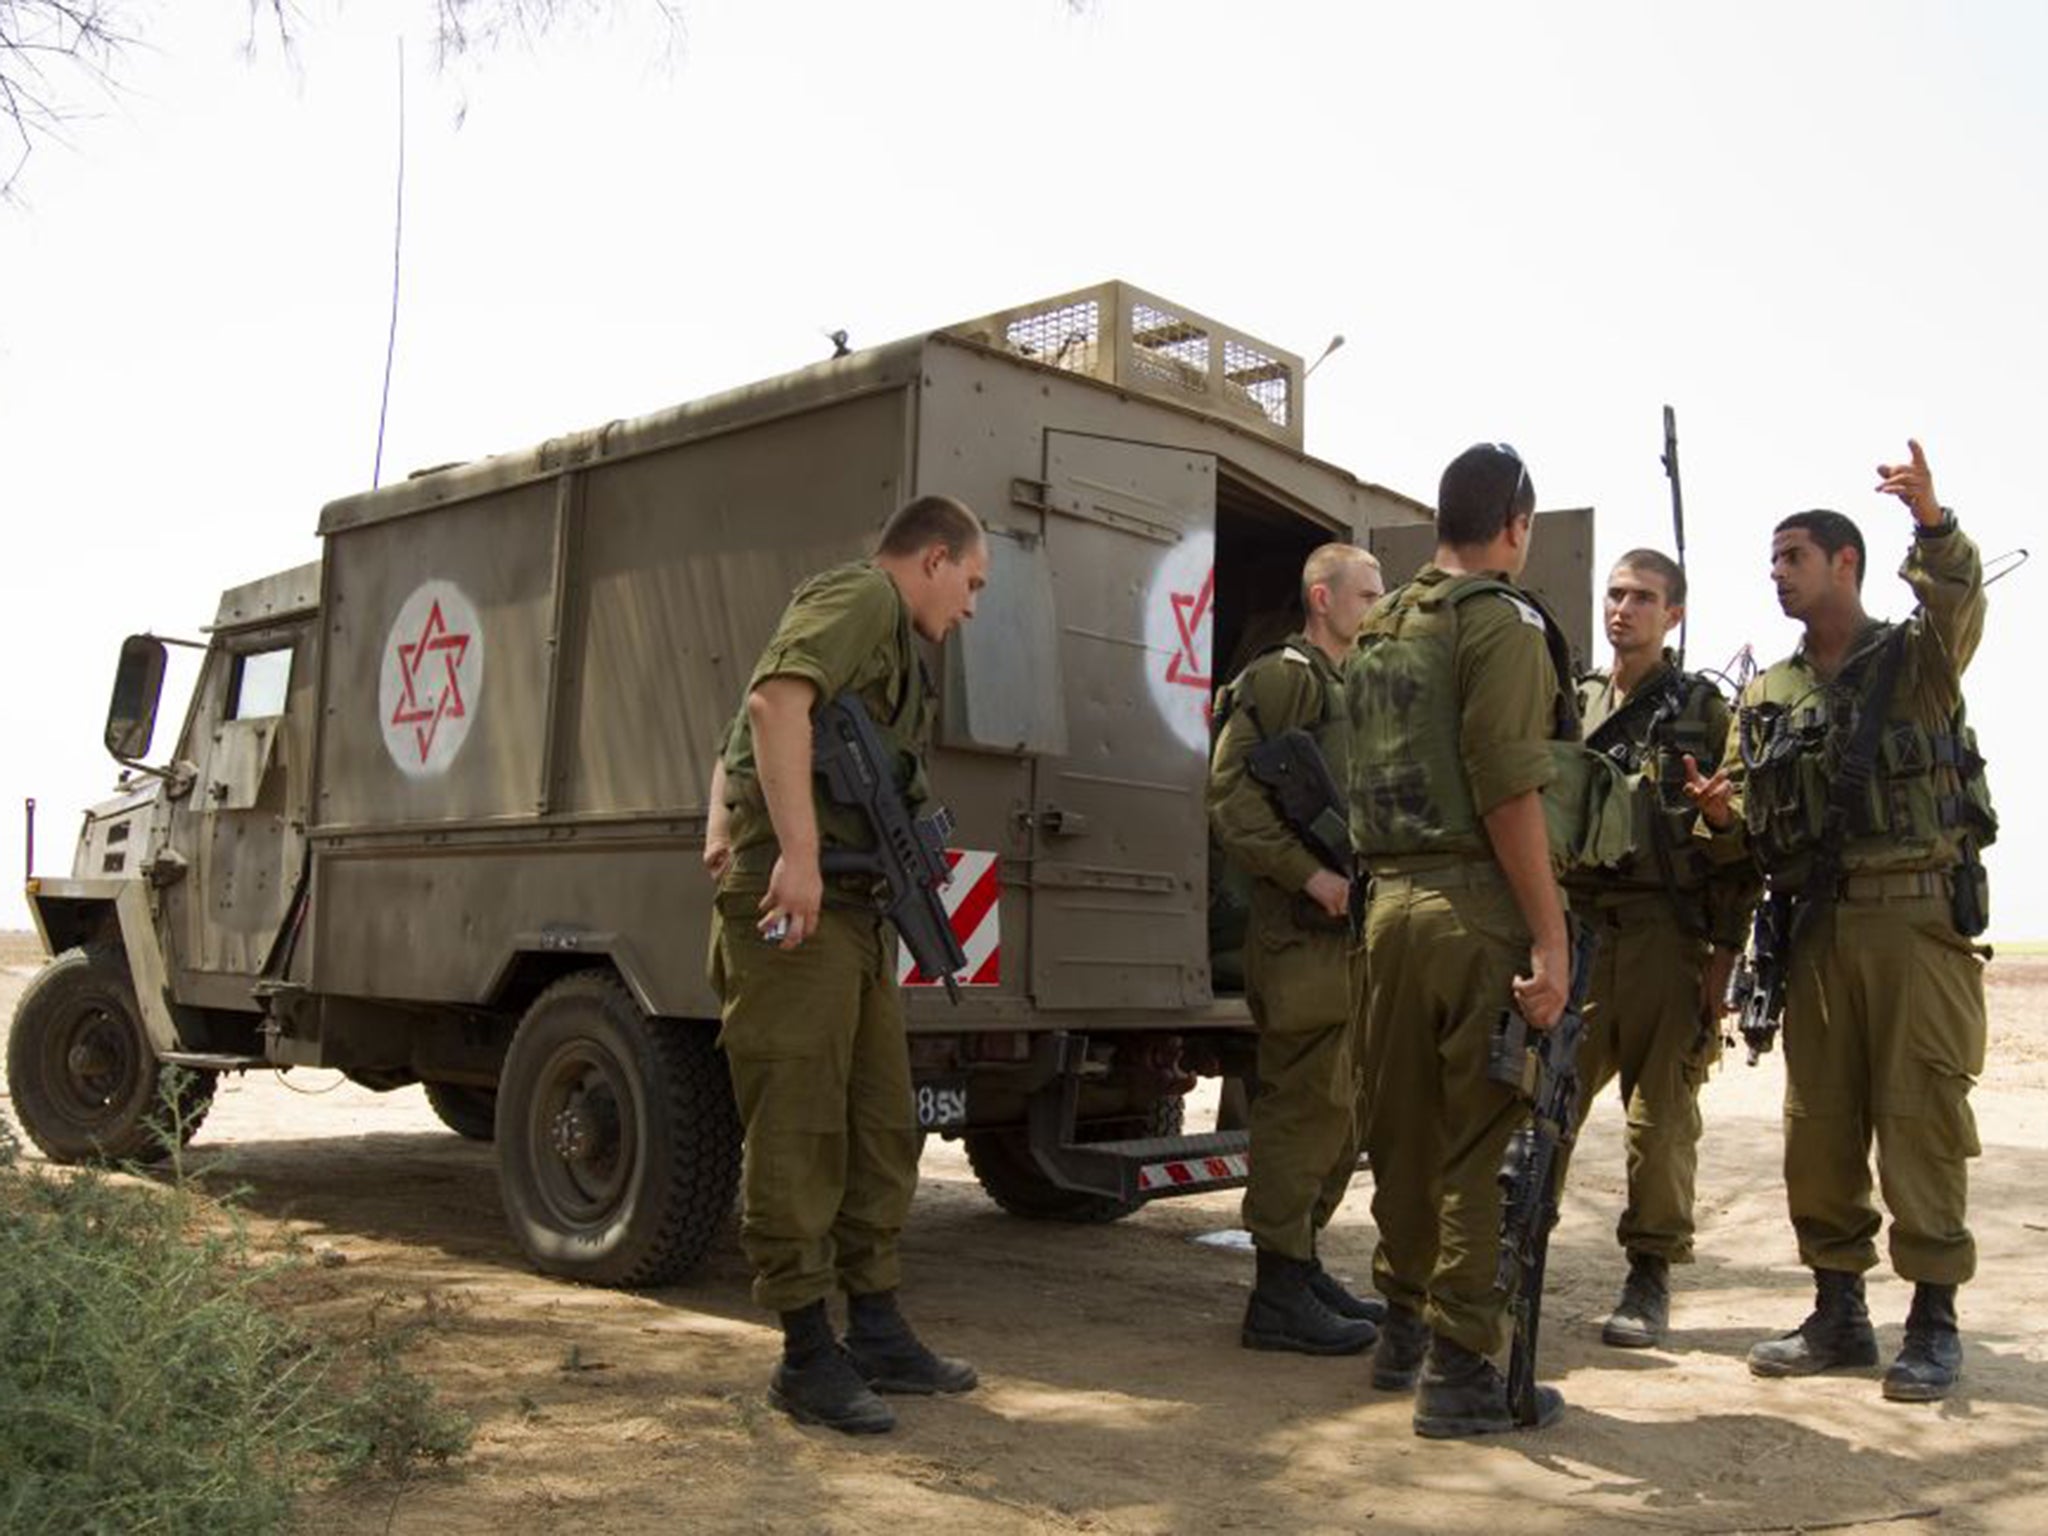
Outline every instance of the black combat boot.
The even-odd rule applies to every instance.
[[[1963,1351],[1957,1323],[1955,1286],[1916,1283],[1901,1352],[1883,1377],[1882,1392],[1888,1400],[1913,1402],[1937,1401],[1946,1397],[1960,1375]]]
[[[1415,1386],[1431,1336],[1420,1315],[1395,1303],[1390,1306],[1382,1325],[1372,1364],[1370,1382],[1375,1389],[1386,1391],[1411,1391]]]
[[[894,1428],[895,1415],[863,1380],[834,1337],[822,1299],[803,1308],[780,1314],[785,1336],[784,1357],[771,1378],[770,1401],[800,1423],[819,1424],[849,1434],[883,1433]]]
[[[1832,1270],[1815,1270],[1816,1300],[1815,1309],[1794,1332],[1754,1345],[1747,1358],[1752,1374],[1769,1377],[1802,1376],[1838,1368],[1871,1366],[1877,1362],[1877,1347],[1866,1304],[1862,1275]]]
[[[1386,1303],[1375,1297],[1362,1297],[1352,1293],[1323,1267],[1319,1259],[1312,1259],[1308,1284],[1311,1295],[1334,1315],[1347,1320],[1369,1322],[1377,1327],[1386,1317]]]
[[[1661,1343],[1668,1326],[1670,1302],[1669,1261],[1662,1257],[1631,1251],[1628,1255],[1629,1270],[1616,1307],[1602,1328],[1602,1342],[1620,1348],[1647,1348]]]
[[[1490,1360],[1441,1335],[1433,1336],[1418,1384],[1413,1420],[1414,1433],[1425,1438],[1463,1438],[1511,1431],[1519,1427],[1510,1406],[1505,1379]],[[1534,1428],[1548,1427],[1563,1413],[1563,1396],[1554,1388],[1539,1385],[1535,1388],[1537,1419]]]
[[[875,1392],[914,1395],[965,1393],[978,1385],[978,1374],[968,1362],[934,1354],[917,1337],[898,1309],[895,1291],[849,1296],[849,1324],[845,1352],[863,1379]]]
[[[1317,1300],[1310,1287],[1312,1261],[1296,1259],[1261,1248],[1256,1253],[1256,1284],[1249,1298],[1241,1330],[1241,1344],[1247,1348],[1330,1356],[1356,1354],[1371,1345],[1377,1336],[1372,1323],[1339,1317]]]

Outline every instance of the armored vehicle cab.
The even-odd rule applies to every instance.
[[[965,1144],[978,1178],[1003,1207],[1029,1215],[1105,1220],[1162,1193],[1242,1182],[1243,1134],[1181,1135],[1180,1100],[1197,1073],[1244,1072],[1250,1060],[1243,1003],[1212,985],[1204,789],[1210,702],[1220,667],[1293,626],[1301,559],[1318,543],[1426,524],[1428,508],[1304,454],[1300,358],[1118,282],[846,356],[729,393],[335,501],[319,517],[323,558],[224,595],[183,729],[168,763],[145,763],[163,669],[163,643],[137,636],[122,655],[107,744],[142,777],[89,815],[71,878],[31,881],[32,908],[55,962],[29,989],[14,1024],[9,1067],[25,1128],[52,1156],[137,1155],[151,1143],[159,1073],[182,1065],[188,1135],[219,1071],[318,1065],[382,1090],[419,1082],[452,1129],[496,1141],[509,1224],[539,1267],[603,1283],[650,1284],[686,1271],[727,1221],[740,1143],[704,967],[712,886],[700,864],[710,768],[758,653],[801,577],[859,554],[894,507],[925,491],[962,497],[989,525],[992,571],[978,618],[928,659],[941,699],[932,781],[957,820],[948,908],[967,957],[960,1004],[920,986],[908,1006],[921,1119]]]

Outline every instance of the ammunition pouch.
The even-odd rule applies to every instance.
[[[1553,741],[1548,745],[1557,772],[1541,794],[1552,864],[1559,869],[1612,868],[1626,861],[1637,848],[1635,796],[1630,778],[1616,762],[1573,741]]]

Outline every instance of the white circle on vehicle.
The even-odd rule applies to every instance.
[[[454,583],[434,578],[419,585],[406,600],[389,629],[382,656],[378,707],[384,742],[396,766],[410,778],[428,778],[445,773],[459,753],[481,701],[485,639],[474,605]]]
[[[1184,537],[1157,566],[1146,595],[1144,615],[1147,681],[1152,700],[1178,738],[1194,750],[1206,754],[1209,744],[1213,647],[1214,535],[1202,530]]]

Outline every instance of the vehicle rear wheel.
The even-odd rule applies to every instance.
[[[646,1017],[614,974],[592,969],[556,981],[531,1005],[514,1036],[499,1082],[496,1122],[502,1196],[513,1235],[542,1271],[604,1286],[649,1286],[676,1279],[696,1264],[729,1220],[738,1185],[741,1132],[726,1065],[708,1024]]]
[[[157,1060],[142,1024],[124,953],[117,945],[96,945],[60,954],[31,981],[17,1007],[9,1037],[7,1066],[10,1089],[21,1125],[38,1147],[54,1161],[156,1161],[193,1138],[211,1105],[215,1074],[178,1069],[176,1098],[166,1103],[166,1074],[173,1070]]]
[[[1112,1222],[1133,1213],[1140,1203],[1127,1203],[1108,1196],[1063,1189],[1051,1182],[1030,1153],[1028,1128],[1019,1126],[966,1132],[963,1138],[970,1165],[983,1189],[1000,1208],[1019,1217],[1083,1224]],[[1158,1101],[1149,1111],[1130,1117],[1083,1122],[1078,1128],[1078,1139],[1086,1143],[1181,1134],[1185,1101],[1177,1097]]]
[[[444,1125],[466,1139],[488,1142],[494,1140],[497,1090],[439,1081],[423,1084],[429,1105]]]

